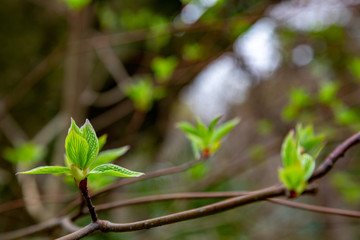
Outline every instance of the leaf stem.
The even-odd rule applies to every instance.
[[[98,218],[95,210],[95,206],[93,205],[90,197],[88,193],[87,182],[87,178],[81,180],[79,184],[79,190],[80,190],[89,210],[89,212],[91,216],[92,222],[97,222]]]

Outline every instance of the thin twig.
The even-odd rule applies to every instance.
[[[15,239],[30,235],[38,232],[43,231],[54,228],[60,225],[62,220],[62,218],[55,218],[50,220],[34,225],[24,228],[10,232],[2,234],[0,234],[0,239],[3,240],[8,240]]]
[[[115,53],[107,39],[102,38],[104,39],[96,39],[91,42],[97,55],[117,83],[117,84],[120,90],[123,87],[125,83],[129,83],[131,82],[131,78],[127,72],[123,64],[119,59],[119,58]],[[119,95],[123,94],[119,90]]]
[[[264,199],[272,197],[281,196],[285,194],[285,188],[282,186],[274,186],[250,193],[244,196],[235,197],[212,204],[197,208],[177,213],[155,218],[136,222],[119,224],[121,223],[114,223],[103,220],[99,220],[95,223],[93,223],[78,231],[60,238],[62,240],[68,240],[79,239],[92,233],[97,230],[104,232],[126,232],[152,228],[169,224],[211,215],[228,210],[251,203],[264,200]]]
[[[81,229],[80,227],[76,225],[72,222],[70,217],[64,217],[61,221],[61,225],[63,229],[67,230],[69,232],[73,232],[77,231]]]
[[[81,192],[83,197],[86,202],[89,212],[91,216],[92,222],[96,222],[98,219],[95,209],[94,205],[93,205],[90,197],[88,193],[87,182],[87,178],[86,178],[82,180],[81,180],[79,184],[79,189]]]
[[[308,181],[309,183],[312,182],[317,179],[322,177],[330,171],[336,162],[338,160],[345,155],[345,154],[350,148],[359,143],[360,143],[360,131],[349,138],[347,139],[337,147],[330,153],[326,159],[315,171],[312,176]]]
[[[63,48],[64,48],[63,44],[60,44],[33,69],[16,87],[13,91],[6,96],[4,100],[5,112],[9,110],[22,99],[27,92],[31,90],[33,85],[37,83],[63,56]],[[4,114],[0,112],[0,119]]]
[[[162,176],[169,175],[181,172],[186,170],[197,164],[206,160],[208,158],[204,158],[202,157],[196,160],[192,161],[191,161],[182,165],[177,166],[164,169],[156,171],[149,173],[146,174],[136,178],[130,178],[124,179],[113,184],[93,194],[93,198],[101,194],[112,190],[117,188],[128,184],[138,182],[147,179],[149,179]]]
[[[226,198],[246,195],[252,192],[240,191],[236,191],[234,192],[201,192],[179,193],[159,195],[149,196],[126,200],[109,203],[101,204],[97,206],[97,211],[102,211],[127,206],[147,203],[154,202],[171,200],[190,199],[203,199]],[[292,201],[282,199],[268,198],[267,201],[281,205],[294,208],[321,213],[328,214],[343,216],[348,217],[360,218],[360,211],[345,210],[334,208],[324,207],[301,203],[297,203]],[[309,188],[301,194],[315,194],[318,190],[313,188]]]
[[[123,102],[121,102],[115,106],[98,116],[91,120],[92,124],[97,131],[99,131],[105,128],[114,123],[128,114],[132,112],[133,108],[133,103],[132,105],[131,101],[126,100]]]
[[[57,239],[58,240],[75,240],[80,239],[94,232],[100,228],[100,226],[98,222],[91,222],[90,224],[86,226],[75,232],[65,236]]]
[[[308,204],[298,203],[282,199],[278,199],[270,198],[271,199],[266,199],[270,202],[278,204],[285,206],[304,210],[309,211],[321,213],[328,214],[343,216],[347,217],[360,218],[360,212],[358,211],[345,210],[341,209],[318,206]]]
[[[97,205],[97,211],[102,211],[121,207],[140,204],[148,203],[153,202],[173,200],[190,199],[216,198],[226,198],[239,196],[244,195],[250,193],[243,191],[237,191],[235,192],[200,192],[178,193],[168,194],[149,196],[141,197],[127,200],[119,201]]]

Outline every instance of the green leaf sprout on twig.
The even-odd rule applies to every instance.
[[[99,151],[106,142],[106,135],[99,138],[96,135],[95,131],[89,121],[87,119],[83,126],[79,128],[73,119],[71,119],[71,124],[65,142],[65,148],[66,152],[65,159],[65,163],[66,167],[62,166],[41,166],[25,172],[21,172],[18,174],[52,174],[56,175],[61,174],[67,174],[72,176],[78,184],[90,175],[101,175],[99,174],[121,177],[137,177],[143,175],[143,173],[132,171],[122,167],[109,163],[126,153],[130,147],[126,146],[120,148],[108,150],[99,153]]]
[[[181,122],[177,124],[177,127],[181,129],[186,134],[188,138],[191,142],[194,153],[196,158],[199,158],[201,156],[207,158],[217,151],[221,144],[222,139],[226,135],[238,124],[240,120],[236,118],[224,123],[217,127],[215,127],[221,117],[217,117],[211,121],[208,127],[204,125],[200,119],[197,120],[196,127],[187,122]]]
[[[281,154],[284,168],[279,169],[279,178],[282,184],[292,193],[291,196],[295,196],[300,194],[306,189],[307,181],[311,176],[315,169],[315,160],[320,153],[324,146],[323,142],[325,137],[322,135],[315,135],[312,126],[302,127],[302,125],[297,125],[296,130],[296,134],[293,130],[289,132],[282,145]]]

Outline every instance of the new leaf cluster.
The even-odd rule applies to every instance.
[[[279,169],[279,178],[281,182],[288,190],[293,191],[298,195],[302,193],[305,190],[308,180],[312,175],[315,169],[315,160],[320,153],[324,146],[323,141],[325,136],[321,135],[315,135],[312,126],[303,127],[299,124],[296,128],[296,134],[293,130],[289,132],[282,145],[281,154],[284,168]]]
[[[135,172],[119,166],[109,163],[126,153],[129,148],[128,146],[104,151],[99,153],[106,140],[106,137],[102,137],[98,138],[94,129],[88,120],[79,128],[73,119],[71,119],[71,124],[65,142],[65,149],[66,153],[65,158],[65,166],[41,166],[25,172],[21,172],[18,174],[55,174],[53,175],[64,174],[71,175],[77,183],[91,175],[101,174],[106,175],[120,177],[137,177],[143,175],[143,173]]]
[[[194,153],[196,158],[199,158],[201,156],[206,158],[211,156],[215,152],[217,151],[221,144],[222,138],[226,135],[238,124],[240,120],[236,118],[224,123],[217,127],[216,126],[221,117],[217,117],[211,121],[208,127],[203,124],[201,120],[197,120],[196,127],[187,122],[181,122],[177,124],[177,127],[181,129],[184,133],[185,132],[188,138],[191,142]]]

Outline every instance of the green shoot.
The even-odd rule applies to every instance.
[[[66,167],[60,166],[44,166],[35,168],[31,170],[18,173],[21,174],[52,174],[56,175],[63,174],[71,175],[77,183],[91,175],[107,175],[119,177],[137,177],[143,175],[143,173],[132,171],[109,163],[126,153],[129,148],[128,146],[104,151],[99,154],[99,149],[102,147],[106,140],[106,136],[102,136],[99,140],[96,135],[95,131],[89,121],[87,119],[83,126],[79,128],[73,119],[71,119],[71,124],[65,142],[65,148],[66,152],[65,159],[65,163]]]
[[[302,125],[297,125],[296,132],[292,131],[286,137],[282,145],[281,154],[284,168],[279,169],[279,178],[281,182],[289,191],[293,191],[298,195],[302,193],[305,189],[307,184],[307,180],[311,177],[315,169],[315,159],[320,153],[324,146],[324,135],[315,135],[312,126],[302,127]]]
[[[217,127],[215,127],[221,117],[217,117],[211,121],[208,127],[203,124],[201,120],[197,120],[196,127],[187,122],[181,122],[177,124],[177,127],[181,129],[187,136],[191,142],[194,153],[196,158],[199,158],[201,156],[207,158],[217,151],[221,144],[222,139],[226,135],[239,123],[239,119],[236,118],[224,123]]]

